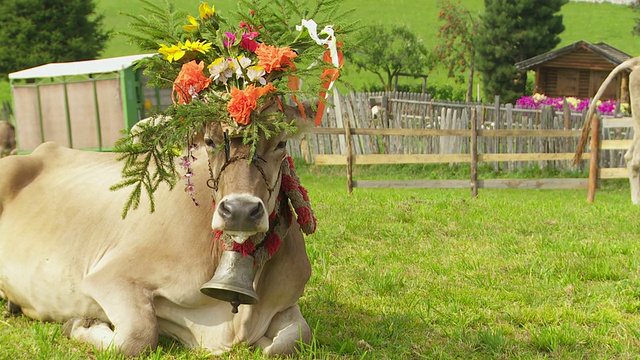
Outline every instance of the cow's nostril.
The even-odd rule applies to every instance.
[[[228,219],[232,217],[232,210],[227,203],[223,201],[223,202],[220,203],[218,211],[221,217],[225,219]]]
[[[258,220],[262,217],[264,212],[262,204],[258,203],[257,203],[249,214],[252,219]]]

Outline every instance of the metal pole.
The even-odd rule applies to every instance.
[[[43,121],[42,108],[40,89],[40,87],[38,83],[36,83],[37,104],[38,110],[38,118],[40,131],[40,135],[41,143],[45,142]]]
[[[103,147],[101,129],[101,123],[99,107],[99,100],[97,92],[97,83],[96,79],[92,76],[91,78],[92,80],[94,100],[94,105],[96,125],[97,133],[98,145],[99,151],[102,151]]]
[[[67,85],[66,78],[63,78],[64,102],[65,100],[65,111],[67,130],[68,140],[68,144],[70,148],[73,148],[73,143],[71,127],[71,121],[70,116],[69,103]]]

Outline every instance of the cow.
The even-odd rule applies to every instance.
[[[202,134],[205,145],[194,151],[190,181],[195,187],[192,200],[178,184],[173,189],[163,184],[155,191],[155,211],[150,213],[150,203],[143,202],[123,218],[121,210],[130,192],[122,190],[111,191],[110,187],[121,180],[122,163],[117,160],[118,154],[75,150],[45,142],[28,155],[12,156],[0,160],[0,297],[6,299],[12,312],[20,311],[29,318],[62,323],[64,333],[73,339],[94,345],[98,350],[111,349],[130,357],[156,349],[159,334],[175,338],[189,347],[203,347],[216,354],[228,351],[236,344],[245,343],[260,349],[265,355],[284,355],[294,353],[301,342],[310,342],[311,332],[297,303],[310,276],[311,269],[301,229],[308,233],[315,231],[315,220],[302,222],[291,195],[291,206],[284,194],[284,183],[298,178],[295,172],[285,176],[284,172],[292,163],[286,152],[287,133],[257,141],[255,156],[249,157],[249,148],[240,137],[225,137],[220,122],[212,121],[205,125]],[[214,277],[228,241],[246,244],[247,237],[268,234],[278,212],[285,221],[278,223],[283,230],[278,248],[260,265],[257,256],[251,279],[257,303],[240,305],[207,296],[201,287]],[[284,111],[288,119],[298,118],[300,114],[287,107]],[[233,235],[232,240],[215,238],[228,232]],[[264,111],[279,111],[275,107]]]
[[[604,92],[611,82],[620,72],[628,69],[632,69],[629,78],[629,92],[631,109],[634,122],[634,135],[631,144],[624,157],[628,171],[631,193],[632,202],[635,206],[640,204],[640,57],[634,57],[623,62],[614,68],[603,82],[591,102],[583,125],[581,138],[577,148],[574,163],[577,163],[581,157],[583,149],[587,142],[590,126],[590,120],[596,110],[597,103]]]
[[[15,135],[15,131],[14,126],[10,123],[4,120],[0,120],[0,158],[4,157],[14,152],[16,147]]]

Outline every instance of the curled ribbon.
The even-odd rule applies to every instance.
[[[328,48],[328,52],[323,56],[323,60],[332,64],[336,69],[326,69],[321,76],[323,79],[323,85],[327,91],[331,89],[338,77],[338,69],[342,66],[343,62],[342,53],[338,51],[339,45],[334,35],[334,31],[331,24],[326,26],[320,31],[320,35],[327,35],[323,38],[321,38],[318,33],[318,24],[312,19],[309,20],[303,19],[301,25],[297,25],[296,30],[301,31],[305,28],[307,29],[310,36],[318,45],[323,45]],[[323,116],[325,105],[324,101],[318,104],[318,110],[316,115],[315,124],[319,126]],[[327,92],[321,92],[320,96],[326,99]]]

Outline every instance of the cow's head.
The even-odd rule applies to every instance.
[[[235,242],[242,244],[249,236],[269,231],[269,215],[273,213],[281,182],[281,166],[285,157],[287,141],[291,136],[295,136],[301,130],[298,124],[296,134],[276,133],[267,139],[262,132],[259,140],[255,142],[255,149],[252,155],[251,144],[244,144],[242,134],[234,135],[231,130],[219,122],[211,122],[206,125],[204,132],[204,142],[207,147],[211,173],[210,185],[213,189],[214,202],[215,206],[211,229],[231,235]],[[257,110],[262,115],[279,112],[285,116],[287,122],[300,118],[300,112],[295,108],[286,106],[281,110],[279,104],[274,102]]]
[[[211,122],[206,124],[203,134],[203,139],[208,151],[210,174],[209,186],[213,188],[214,212],[211,227],[222,239],[225,249],[215,274],[211,280],[202,286],[201,291],[208,296],[231,302],[233,313],[237,312],[237,305],[244,303],[255,303],[258,299],[258,294],[253,290],[254,258],[258,251],[255,247],[262,246],[262,255],[267,253],[274,236],[280,238],[286,235],[277,233],[284,223],[288,229],[289,223],[282,220],[279,203],[283,175],[291,177],[289,163],[286,154],[287,139],[295,134],[270,129],[267,136],[262,129],[258,138],[248,143],[242,132],[234,134],[234,129],[221,122]],[[257,116],[266,117],[265,126],[274,126],[267,120],[273,116],[288,123],[301,117],[298,108],[284,107],[275,101],[268,101],[255,111]],[[245,252],[236,248],[246,246],[254,250]],[[296,133],[301,131],[299,124],[296,128]],[[286,198],[287,186],[283,188]]]

